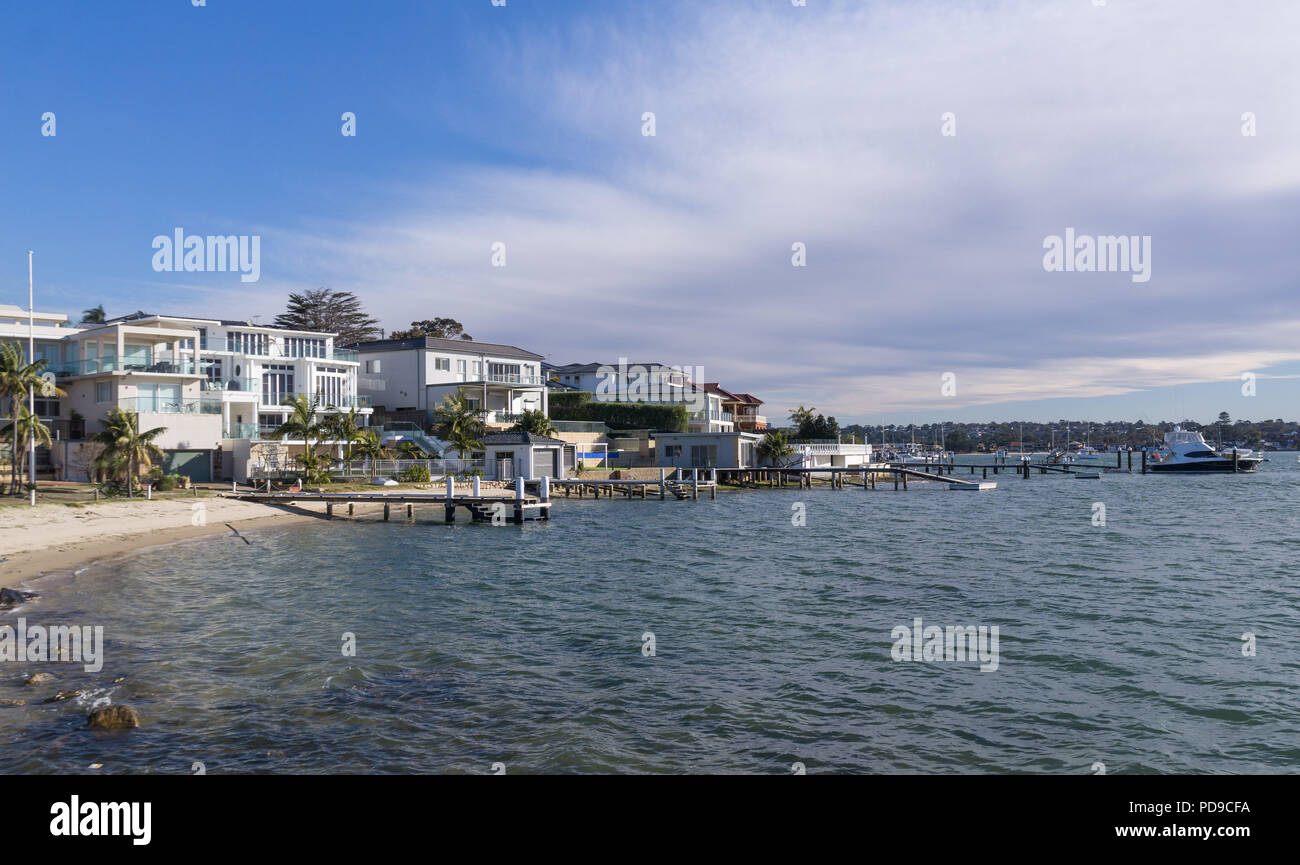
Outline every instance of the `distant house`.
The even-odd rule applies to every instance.
[[[766,416],[758,414],[758,409],[764,402],[748,393],[734,393],[720,387],[718,382],[704,384],[706,391],[720,397],[720,410],[723,415],[731,415],[736,430],[749,431],[765,431],[768,427]]]
[[[510,345],[427,337],[360,342],[350,347],[359,353],[361,364],[359,387],[375,407],[384,409],[387,413],[424,411],[426,423],[433,423],[436,409],[448,394],[461,394],[477,409],[483,412],[485,422],[499,429],[513,425],[524,411],[536,410],[548,413],[547,390],[541,369],[544,356]]]
[[[688,468],[746,468],[758,466],[756,447],[763,437],[755,433],[729,431],[716,432],[655,433],[656,458],[658,465],[665,467]]]

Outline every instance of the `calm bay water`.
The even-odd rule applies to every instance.
[[[973,494],[916,484],[908,493],[787,489],[719,494],[716,502],[559,500],[553,522],[503,527],[434,524],[434,508],[418,522],[322,522],[249,532],[251,547],[232,537],[206,538],[153,550],[36,585],[44,597],[0,622],[104,625],[107,661],[96,675],[68,665],[0,664],[0,772],[40,772],[188,772],[197,760],[210,772],[486,772],[499,761],[509,772],[789,772],[796,761],[815,772],[1088,773],[1097,761],[1109,772],[1295,772],[1300,770],[1300,518],[1296,454],[1279,453],[1254,476],[1105,476],[1100,480],[999,475],[997,491]],[[1000,626],[997,671],[980,672],[978,663],[895,662],[890,631],[920,616],[926,624]],[[98,699],[135,706],[143,727],[123,735],[86,730],[86,711]],[[83,697],[50,704],[42,699],[73,688],[91,689]],[[38,668],[59,676],[48,686],[22,684]],[[1242,657],[1243,632],[1256,634],[1258,655]],[[357,657],[340,652],[344,631],[356,634]],[[1106,527],[1093,526],[1094,501],[1106,505]],[[795,503],[806,506],[807,526],[790,523]],[[640,651],[646,631],[655,634],[655,657]]]

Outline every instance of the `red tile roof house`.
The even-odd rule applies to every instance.
[[[764,402],[748,393],[734,393],[721,388],[717,382],[704,384],[706,392],[712,393],[721,397],[723,411],[733,415],[736,430],[755,431],[762,431],[768,428],[766,417],[758,414],[758,409]]]

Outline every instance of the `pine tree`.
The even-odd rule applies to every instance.
[[[323,287],[298,294],[290,293],[286,312],[276,316],[274,326],[296,330],[336,333],[339,345],[372,338],[379,334],[378,321],[365,313],[358,298],[351,292],[334,290]]]

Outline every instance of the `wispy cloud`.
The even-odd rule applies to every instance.
[[[703,365],[710,377],[781,403],[811,402],[846,419],[887,411],[1106,394],[1223,377],[1300,358],[1294,297],[1300,254],[1293,242],[1300,191],[1299,127],[1291,90],[1300,73],[1293,35],[1300,26],[1300,5],[1282,0],[1232,8],[1204,0],[1107,4],[1044,2],[944,3],[687,4],[674,7],[670,39],[663,18],[579,23],[524,43],[485,48],[488,72],[513,88],[502,110],[518,112],[518,128],[516,168],[466,166],[375,193],[394,207],[383,219],[306,222],[267,232],[264,287],[246,297],[273,312],[277,292],[319,283],[354,288],[390,327],[437,314],[457,316],[476,337],[520,343],[563,361],[634,357]],[[1070,227],[1085,233],[1151,235],[1154,276],[1141,286],[1119,273],[1044,273],[1041,241]],[[958,374],[958,396],[942,398],[937,377],[945,370]],[[808,267],[791,267],[791,243],[807,244]],[[508,267],[491,267],[490,246],[505,242]],[[656,112],[657,136],[641,136],[642,112]],[[956,114],[957,136],[939,134],[943,112]],[[1258,135],[1240,135],[1244,112],[1255,112]]]

